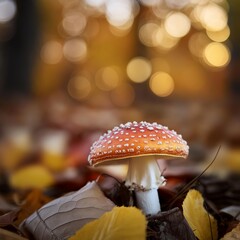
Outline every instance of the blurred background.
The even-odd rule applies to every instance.
[[[221,146],[217,159],[208,172],[224,176],[228,173],[240,173],[240,49],[239,40],[240,2],[236,0],[103,0],[0,0],[0,177],[1,192],[13,189],[43,188],[64,182],[66,189],[77,188],[96,176],[88,166],[87,158],[91,145],[102,134],[116,125],[130,121],[142,121],[157,122],[177,131],[188,143],[190,147],[189,160],[182,162],[171,162],[167,168],[170,174],[201,172],[212,160],[217,148]]]

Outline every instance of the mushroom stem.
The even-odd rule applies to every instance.
[[[160,211],[161,211],[160,203],[157,189],[151,189],[149,190],[143,191],[139,191],[135,190],[136,199],[138,208],[142,209],[145,215],[151,214],[152,215],[156,214]]]
[[[161,172],[156,161],[154,156],[150,155],[148,156],[142,156],[129,159],[129,165],[125,185],[131,189],[135,191],[136,195],[137,206],[146,214],[155,214],[160,211],[160,203],[157,188],[162,185],[166,182],[163,176],[161,176]]]

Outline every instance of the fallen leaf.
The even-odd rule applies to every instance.
[[[0,195],[0,213],[5,213],[16,209],[17,207],[17,206],[12,204],[7,201]]]
[[[111,200],[118,206],[130,206],[132,203],[133,202],[130,190],[125,186],[124,182],[121,182],[114,178],[108,175],[104,174],[101,174],[97,181],[101,189],[104,193],[106,197],[107,197]]]
[[[35,189],[29,193],[21,206],[21,207],[18,213],[17,219],[15,220],[15,224],[18,226],[24,220],[28,217],[34,212],[40,208],[47,203],[51,201],[51,199],[43,194],[41,190]]]
[[[13,225],[15,220],[16,220],[18,215],[19,209],[17,210],[13,210],[0,216],[0,227],[4,227],[9,225]]]
[[[13,170],[20,165],[24,158],[25,157],[29,154],[29,148],[27,148],[24,146],[18,146],[8,143],[3,143],[3,144],[0,148],[1,166],[5,171],[9,171]]]
[[[182,213],[179,209],[180,208],[174,208],[172,209],[167,211],[161,212],[155,215],[152,215],[147,218],[148,222],[147,234],[148,240],[152,240],[173,239],[179,239],[179,236],[181,236],[181,239],[188,240],[196,240],[196,238],[192,230],[188,224]]]
[[[240,206],[230,205],[232,206],[228,206],[226,207],[221,209],[220,212],[223,212],[228,214],[232,216],[237,220],[240,221]]]
[[[187,195],[183,202],[183,214],[194,233],[196,237],[200,240],[216,240],[218,235],[217,228],[217,222],[212,215],[208,213],[204,207],[204,200],[200,192],[196,190],[190,190]]]
[[[236,227],[232,229],[232,231],[224,235],[224,237],[219,240],[239,240],[240,238],[240,222]]]
[[[66,163],[67,161],[65,156],[60,154],[48,152],[43,152],[41,158],[42,161],[45,166],[50,169],[54,171],[61,171],[66,167]]]
[[[138,209],[134,207],[114,207],[111,212],[107,212],[98,219],[91,222],[87,224],[81,229],[73,236],[68,240],[78,240],[82,239],[87,240],[120,240],[124,239],[131,240],[146,240],[146,228],[147,222],[145,217],[142,212]]]
[[[56,199],[50,202],[39,209],[35,212],[22,223],[20,229],[27,234],[33,236],[37,240],[66,239],[73,235],[73,234],[87,223],[98,218],[103,214],[108,211],[109,211],[115,206],[114,203],[104,196],[103,192],[100,189],[96,182],[93,181],[88,183],[82,188],[76,192],[74,192]]]
[[[10,177],[9,180],[10,184],[13,188],[24,189],[38,188],[42,189],[47,187],[53,184],[54,183],[54,179],[51,173],[44,167],[40,165],[31,165],[26,167],[25,167],[15,171]]]
[[[0,239],[3,240],[29,240],[26,238],[22,237],[19,235],[4,229],[1,229],[0,227]]]

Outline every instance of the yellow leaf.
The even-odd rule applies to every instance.
[[[98,219],[91,222],[85,225],[73,236],[68,240],[78,240],[82,239],[87,240],[121,240],[125,239],[130,240],[146,240],[146,227],[147,223],[145,217],[140,210],[134,207],[113,207],[112,211],[108,212],[103,215]]]
[[[184,216],[189,224],[195,235],[199,240],[216,240],[218,235],[217,230],[217,222],[212,215],[211,215],[205,210],[204,205],[204,201],[202,196],[201,193],[196,190],[190,190],[187,195],[183,203],[183,212]]]
[[[32,165],[25,167],[15,171],[10,177],[9,181],[11,186],[15,188],[24,189],[37,188],[42,189],[53,184],[54,180],[53,176],[52,175],[45,167],[38,165]]]
[[[44,152],[42,155],[42,160],[44,165],[45,165],[50,169],[54,171],[59,171],[63,170],[66,166],[66,163],[67,161],[64,155],[59,154],[55,153],[48,152]]]
[[[23,147],[3,145],[3,146],[0,147],[1,167],[2,165],[3,169],[7,171],[15,169],[18,165],[20,165],[24,158],[29,152],[29,150]]]

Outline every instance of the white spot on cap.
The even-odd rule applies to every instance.
[[[131,148],[126,151],[130,152],[134,152],[134,148]]]

